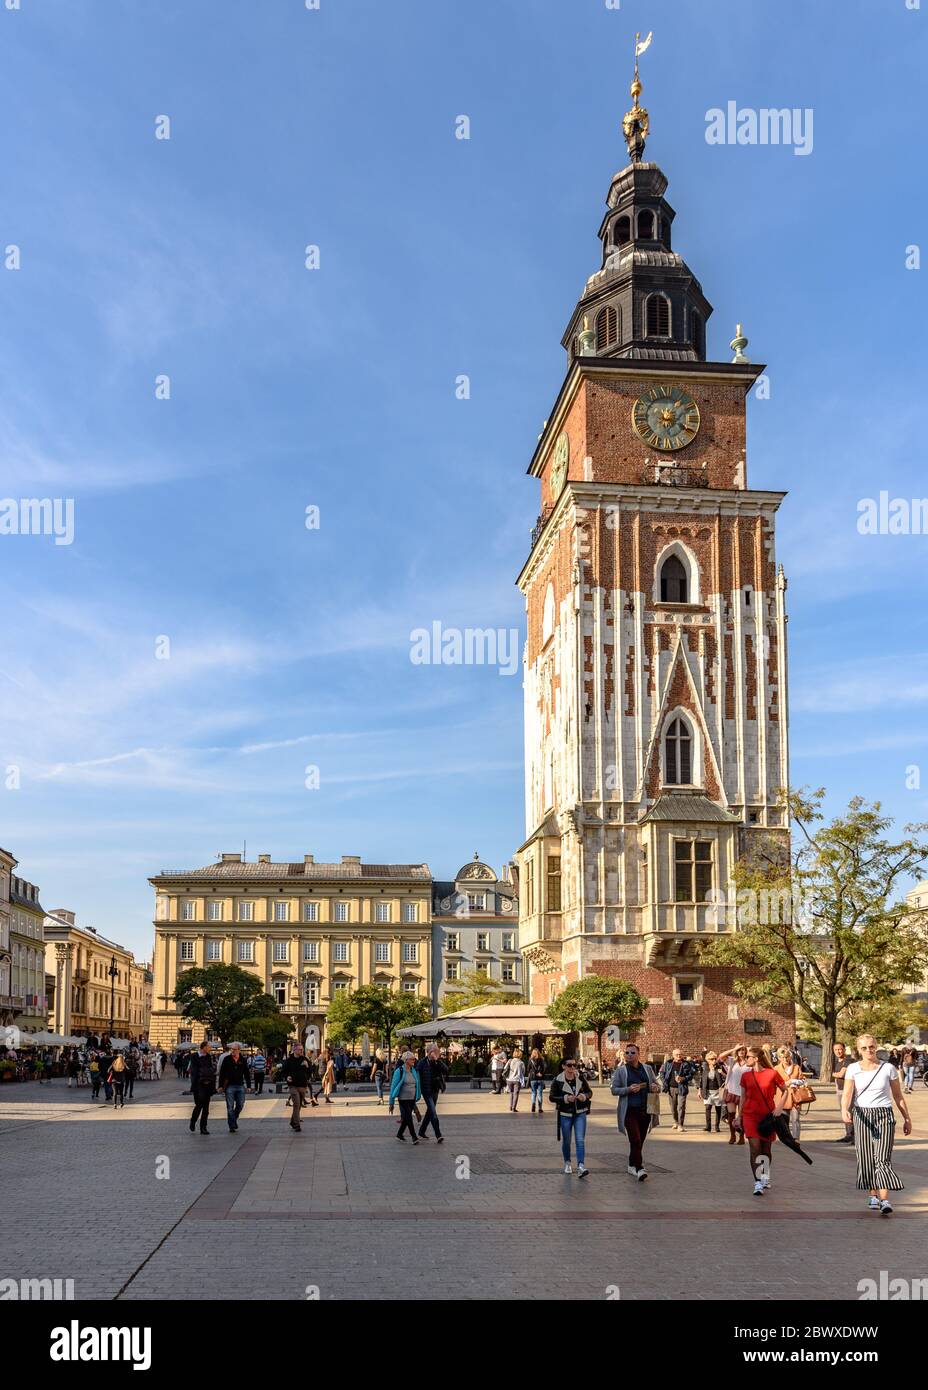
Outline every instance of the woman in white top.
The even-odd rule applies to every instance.
[[[729,1144],[745,1144],[744,1134],[737,1122],[738,1109],[742,1094],[741,1079],[748,1067],[746,1046],[739,1045],[718,1054],[718,1061],[727,1066],[724,1097],[727,1122],[730,1130]]]
[[[511,1113],[517,1111],[519,1094],[525,1083],[525,1069],[520,1049],[514,1049],[512,1058],[507,1062],[503,1073],[509,1093]]]
[[[842,1117],[846,1125],[853,1123],[857,1165],[857,1189],[869,1191],[869,1208],[887,1216],[893,1211],[887,1192],[902,1190],[904,1185],[893,1169],[891,1161],[895,1128],[893,1101],[903,1116],[905,1136],[912,1133],[911,1121],[902,1092],[897,1069],[887,1062],[880,1062],[877,1056],[877,1043],[872,1034],[857,1038],[857,1050],[862,1060],[847,1065],[842,1099]]]

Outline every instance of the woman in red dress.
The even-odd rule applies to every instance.
[[[772,1143],[776,1138],[775,1132],[764,1136],[759,1129],[759,1122],[769,1115],[781,1115],[786,1094],[786,1084],[781,1074],[772,1067],[762,1046],[752,1045],[747,1048],[747,1067],[741,1079],[740,1123],[749,1144],[749,1154],[754,1182],[754,1196],[761,1196],[769,1188],[772,1160]]]

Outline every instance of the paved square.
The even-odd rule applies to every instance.
[[[916,1135],[896,1142],[895,1165],[906,1185],[889,1220],[869,1212],[855,1187],[854,1150],[830,1142],[840,1132],[835,1099],[826,1086],[803,1129],[813,1168],[786,1151],[776,1152],[771,1193],[754,1199],[745,1150],[702,1129],[702,1106],[693,1105],[685,1134],[673,1134],[666,1122],[647,1142],[648,1182],[639,1185],[627,1175],[627,1146],[615,1128],[615,1105],[606,1087],[596,1092],[587,1140],[588,1181],[564,1177],[553,1112],[533,1116],[525,1095],[516,1114],[488,1091],[450,1090],[440,1107],[446,1143],[398,1144],[395,1122],[373,1096],[352,1094],[304,1115],[303,1133],[291,1134],[283,1096],[248,1097],[238,1134],[228,1133],[222,1104],[213,1102],[209,1137],[189,1134],[190,1102],[174,1078],[137,1084],[135,1100],[118,1113],[57,1081],[48,1087],[6,1084],[0,1092],[0,1152],[8,1178],[2,1277],[73,1278],[77,1298],[170,1299],[225,1295],[264,1298],[605,1298],[620,1290],[622,1298],[856,1299],[860,1278],[928,1276],[928,1089],[909,1097]]]

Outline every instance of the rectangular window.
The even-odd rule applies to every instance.
[[[307,922],[314,922],[318,920],[318,903],[313,901],[305,901],[303,905],[303,920]]]
[[[705,902],[712,885],[712,841],[676,840],[674,847],[674,901],[679,902]]]
[[[253,903],[248,901],[240,901],[238,904],[238,921],[253,921]]]
[[[418,992],[418,982],[414,981],[404,981],[402,985],[402,992],[406,993],[415,994]]]
[[[390,943],[386,942],[377,942],[375,945],[375,960],[378,962],[388,963],[390,960]]]
[[[192,1040],[192,1030],[182,1028],[178,1030],[178,1043],[190,1043]]]
[[[485,895],[476,893],[468,893],[467,898],[468,910],[483,910],[485,907]]]
[[[418,903],[413,902],[403,904],[403,921],[407,923],[413,923],[418,921]]]
[[[286,962],[289,957],[289,942],[276,939],[273,943],[273,962]]]
[[[389,922],[391,919],[391,904],[386,902],[378,902],[376,905],[376,922]]]
[[[335,902],[334,920],[341,922],[349,921],[348,903],[343,901],[339,901]]]
[[[450,952],[456,952],[460,950],[460,941],[459,934],[455,932],[446,933],[445,944],[446,942],[446,950]]]
[[[194,920],[196,915],[195,910],[195,902],[187,900],[182,905],[182,913],[181,911],[182,920]]]
[[[349,947],[347,942],[333,942],[333,960],[340,963],[346,963],[349,959]]]
[[[479,952],[488,952],[490,948],[489,945],[489,933],[483,932],[478,932],[476,938],[476,950]]]
[[[459,978],[459,963],[456,961],[448,961],[446,964],[446,975],[445,977],[447,981],[457,981]]]
[[[402,948],[402,959],[404,963],[418,963],[418,943],[414,942],[404,942]]]
[[[283,1007],[286,1003],[287,995],[287,988],[285,983],[276,981],[273,985],[273,995],[275,1002],[279,1007]]]
[[[677,998],[679,1002],[695,1002],[696,994],[696,987],[694,982],[677,981]]]
[[[547,911],[561,911],[561,856],[549,855],[547,861]]]
[[[206,954],[207,961],[221,961],[222,957],[222,942],[217,940],[212,940],[207,943]]]
[[[344,991],[348,989],[348,982],[344,981],[333,981],[332,988],[333,994]]]
[[[193,961],[195,958],[195,941],[181,941],[180,946],[180,959],[183,961]]]
[[[305,1007],[314,1007],[318,1005],[319,999],[319,989],[318,982],[314,980],[304,980],[303,985],[303,999]]]
[[[274,906],[274,920],[278,922],[285,922],[289,921],[289,901],[275,901]]]
[[[511,963],[503,963],[501,969],[501,981],[504,983],[515,983],[515,966]]]
[[[502,936],[502,950],[505,952],[510,952],[514,951],[514,933],[510,932],[504,932]]]
[[[254,962],[254,942],[241,940],[238,943],[238,948],[237,957],[239,962],[246,963]]]
[[[535,910],[534,905],[534,883],[533,860],[530,859],[526,861],[525,872],[526,910],[528,916],[532,916]]]
[[[316,941],[307,941],[303,943],[303,962],[318,963],[319,959],[319,943]]]
[[[221,920],[223,913],[223,905],[221,901],[210,901],[207,905],[207,916],[208,920]]]

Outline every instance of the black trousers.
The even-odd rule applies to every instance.
[[[207,1131],[210,1103],[212,1098],[215,1093],[209,1089],[197,1087],[194,1096],[195,1102],[190,1123],[194,1126],[199,1118],[201,1132]]]
[[[401,1116],[401,1123],[398,1130],[398,1136],[402,1136],[408,1127],[410,1134],[413,1139],[417,1140],[415,1124],[414,1109],[416,1102],[412,1100],[399,1099],[399,1104]]]

